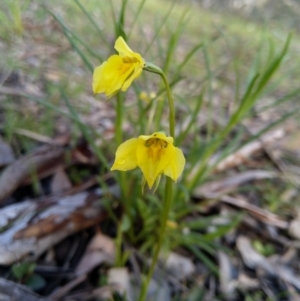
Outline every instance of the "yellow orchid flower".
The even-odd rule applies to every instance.
[[[116,40],[114,48],[118,51],[119,55],[114,55],[110,56],[108,60],[104,62],[94,70],[93,79],[93,90],[94,94],[101,93],[105,93],[108,98],[109,98],[116,94],[119,90],[126,91],[133,81],[141,75],[145,62],[140,54],[132,51],[121,36]]]
[[[156,181],[157,185],[162,174],[163,174],[171,178],[176,182],[178,178],[181,174],[184,168],[185,162],[184,156],[181,150],[173,145],[173,137],[167,137],[164,133],[156,132],[151,135],[142,135],[137,138],[133,138],[126,141],[119,146],[116,152],[115,162],[110,170],[114,170],[127,171],[138,167],[143,171],[144,178],[147,182],[150,190]]]

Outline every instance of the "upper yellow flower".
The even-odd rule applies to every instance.
[[[93,79],[93,93],[105,93],[107,97],[111,97],[116,94],[119,90],[126,91],[131,84],[134,79],[138,78],[141,74],[145,63],[143,59],[140,54],[132,51],[121,36],[115,41],[115,49],[118,51],[119,55],[114,55],[110,56],[108,60],[104,62],[98,67],[94,70]]]
[[[111,170],[116,170],[125,171],[133,169],[137,167],[141,168],[150,190],[157,179],[158,181],[162,173],[168,176],[176,182],[178,178],[181,174],[184,168],[185,162],[184,156],[181,150],[173,145],[173,137],[168,137],[163,133],[157,132],[150,135],[142,135],[137,138],[133,138],[126,141],[119,146],[116,152],[116,158]]]

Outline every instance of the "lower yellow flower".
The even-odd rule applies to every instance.
[[[105,93],[107,97],[111,97],[116,94],[119,90],[126,91],[131,84],[134,79],[138,78],[141,74],[145,63],[141,55],[132,51],[121,36],[115,41],[115,48],[119,53],[119,55],[114,55],[110,56],[108,60],[104,62],[98,67],[94,70],[93,79],[93,90],[94,94],[101,93]]]
[[[181,174],[184,168],[185,162],[184,156],[181,150],[173,145],[173,137],[168,137],[163,133],[157,132],[150,135],[142,135],[137,138],[133,138],[126,141],[119,146],[116,152],[116,158],[111,170],[127,171],[138,167],[142,170],[144,177],[147,182],[150,189],[151,189],[155,182],[158,181],[162,174],[168,176],[176,182],[178,178]]]

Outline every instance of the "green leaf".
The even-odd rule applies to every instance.
[[[19,263],[12,266],[11,269],[12,272],[15,277],[20,280],[21,279],[25,276],[33,273],[34,270],[36,266],[36,264],[31,262],[22,262],[24,263]]]
[[[131,221],[129,217],[127,216],[129,215],[124,214],[122,218],[121,227],[121,231],[124,232],[128,231],[130,229],[131,225]]]
[[[190,301],[197,301],[206,300],[204,299],[205,297],[205,289],[201,287],[195,287],[191,289],[189,293],[188,298],[185,300]]]
[[[39,290],[45,287],[46,286],[46,282],[44,278],[41,276],[37,274],[34,274],[26,280],[25,285],[27,285],[29,287],[34,291]]]

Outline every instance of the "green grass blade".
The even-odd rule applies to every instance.
[[[48,11],[58,23],[62,26],[65,37],[67,38],[71,45],[74,50],[76,51],[83,61],[88,70],[92,73],[94,69],[93,65],[91,63],[84,53],[82,52],[75,42],[73,37],[72,36],[65,28],[66,27],[60,17],[56,16],[52,11],[48,10]]]
[[[114,5],[113,1],[109,1],[110,9],[113,22],[115,31],[115,37],[118,37],[118,22],[116,17]]]
[[[91,15],[84,7],[80,2],[79,0],[74,0],[77,5],[87,18],[94,27],[98,33],[102,40],[109,48],[111,47],[106,37],[100,28],[95,21],[91,16]]]
[[[189,51],[180,65],[176,68],[175,75],[173,77],[174,79],[172,81],[177,78],[180,74],[182,70],[184,67],[194,55],[197,51],[203,47],[203,43],[201,42],[196,45]]]
[[[138,6],[137,12],[134,13],[134,18],[133,23],[130,30],[129,31],[128,36],[127,34],[128,38],[130,37],[134,27],[136,23],[143,8],[145,3],[148,0],[142,0],[140,3],[139,8]]]
[[[103,58],[97,53],[86,43],[73,31],[68,27],[67,26],[61,19],[56,16],[55,16],[52,14],[56,20],[63,28],[64,32],[68,33],[68,34],[80,43],[91,55],[102,61],[103,61]]]
[[[279,67],[282,62],[282,61],[286,54],[290,44],[292,36],[293,35],[289,34],[286,41],[284,46],[281,52],[277,58],[272,61],[267,69],[259,80],[258,85],[254,94],[252,97],[255,98],[257,98],[263,89],[269,81],[272,76]]]
[[[298,88],[296,89],[279,99],[275,101],[271,104],[266,105],[261,107],[259,110],[259,112],[263,112],[270,108],[275,107],[295,97],[299,95],[300,91],[300,88]]]
[[[168,73],[172,60],[173,62],[174,53],[178,44],[180,37],[186,25],[186,23],[185,19],[189,11],[189,7],[187,7],[183,12],[178,23],[178,25],[176,31],[172,34],[170,36],[170,41],[169,41],[167,50],[164,51],[167,53],[165,60],[165,63],[162,69],[167,76],[168,74]]]
[[[84,123],[81,121],[79,116],[77,112],[73,107],[69,101],[68,97],[67,97],[63,88],[59,88],[63,99],[77,125],[86,139],[93,149],[98,158],[105,168],[110,169],[108,162],[105,157],[97,146],[94,141],[95,140],[93,136],[92,136],[90,132],[90,128]]]
[[[123,0],[122,3],[122,4],[119,17],[119,21],[117,23],[117,27],[116,38],[120,36],[122,36],[126,42],[127,38],[124,28],[125,28],[125,16],[126,8],[128,0]]]
[[[180,133],[179,137],[177,138],[176,139],[177,146],[178,144],[179,146],[186,137],[190,131],[195,122],[200,110],[203,103],[203,93],[201,93],[197,99],[196,102],[196,106],[193,110],[193,112],[189,123],[184,131]]]
[[[208,104],[207,113],[208,117],[207,126],[207,134],[206,139],[210,140],[212,133],[213,120],[212,115],[213,107],[213,103],[212,98],[213,100],[212,81],[212,73],[210,65],[210,60],[207,51],[206,47],[203,47],[202,49],[204,58],[206,71],[207,75],[208,83]]]
[[[192,246],[187,246],[189,245],[185,246],[189,251],[193,254],[202,262],[216,275],[218,276],[219,274],[219,270],[216,264],[206,255],[197,248],[198,247]]]
[[[147,46],[145,51],[144,52],[144,57],[152,47],[153,44],[155,40],[158,40],[158,37],[160,33],[168,19],[171,14],[171,13],[174,8],[176,4],[176,1],[172,1],[172,4],[171,4],[169,9],[162,19],[162,21],[158,26],[158,28],[156,28],[155,33],[152,39],[148,45]]]

